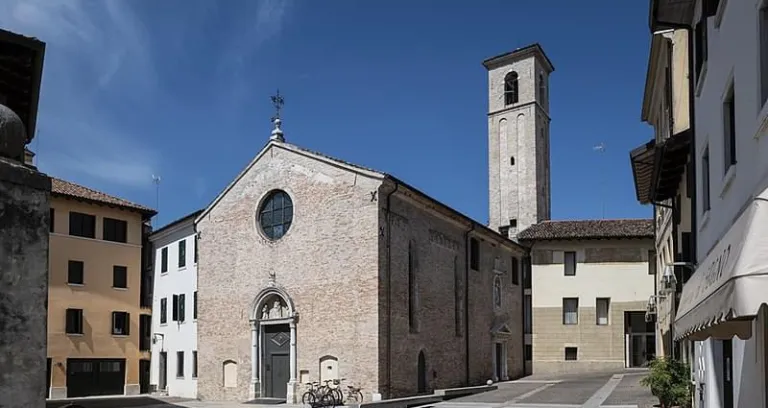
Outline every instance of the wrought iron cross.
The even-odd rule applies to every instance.
[[[284,99],[280,94],[278,88],[276,95],[271,96],[271,100],[273,105],[276,110],[276,115],[271,119],[273,120],[277,118],[280,118],[280,112],[284,104]]]

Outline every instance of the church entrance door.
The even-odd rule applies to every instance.
[[[287,393],[287,384],[290,379],[290,328],[288,324],[272,324],[263,326],[264,338],[264,352],[262,357],[264,362],[265,397],[286,399]]]

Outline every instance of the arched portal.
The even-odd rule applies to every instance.
[[[423,394],[427,392],[427,384],[426,361],[423,349],[418,356],[418,364],[417,373],[418,377],[417,382],[417,394]]]
[[[268,399],[283,399],[288,403],[295,403],[297,390],[296,337],[296,324],[298,316],[292,301],[285,289],[274,284],[262,290],[252,301],[250,317],[252,341],[251,366],[252,372],[250,395],[253,399],[263,398]]]

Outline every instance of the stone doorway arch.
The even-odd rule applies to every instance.
[[[261,290],[252,303],[250,316],[252,348],[251,357],[251,386],[248,393],[251,399],[266,399],[270,400],[283,399],[288,403],[296,403],[297,386],[296,337],[296,324],[298,320],[298,315],[291,298],[283,288],[274,284]]]

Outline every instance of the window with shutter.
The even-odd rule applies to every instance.
[[[178,310],[179,308],[179,319],[177,319],[181,322],[185,322],[185,294],[180,294],[178,297],[179,305]]]
[[[167,298],[162,298],[160,302],[160,323],[164,325],[167,321]]]
[[[173,295],[172,308],[172,321],[178,321],[179,308],[178,295]]]

